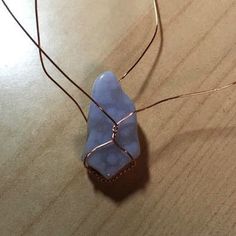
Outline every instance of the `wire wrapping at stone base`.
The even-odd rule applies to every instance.
[[[103,177],[96,171],[95,170],[91,171],[92,169],[88,164],[88,160],[92,155],[93,154],[100,149],[112,144],[116,145],[126,156],[130,158],[131,162],[127,164],[128,168],[127,169],[129,169],[129,165],[133,163],[132,167],[136,164],[134,157],[124,148],[117,142],[116,138],[119,130],[119,126],[125,121],[133,115],[136,113],[134,112],[132,112],[117,122],[117,124],[113,125],[112,130],[112,135],[110,140],[93,148],[90,152],[85,155],[84,160],[84,166],[92,173],[96,173],[97,177],[100,176],[100,178],[105,180],[107,180]],[[127,171],[125,171],[126,169],[125,169],[122,171],[112,178],[112,179],[116,179],[117,176],[120,176],[120,173],[124,173]]]

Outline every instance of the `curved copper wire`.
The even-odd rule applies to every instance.
[[[224,90],[236,85],[236,81],[233,82],[223,86],[207,90],[205,90],[189,93],[182,94],[166,98],[153,103],[149,105],[138,109],[132,114],[144,111],[160,104],[166,102],[177,99],[191,97],[200,95],[209,94],[210,94]]]
[[[227,85],[220,87],[212,89],[199,91],[197,92],[183,94],[170,97],[160,100],[148,106],[141,108],[129,113],[129,114],[124,117],[117,122],[117,126],[113,126],[112,133],[112,139],[107,142],[100,145],[96,147],[85,156],[84,160],[84,164],[87,169],[91,169],[90,168],[87,163],[89,157],[95,152],[99,149],[113,143],[114,144],[128,156],[130,157],[132,163],[134,160],[134,159],[130,153],[125,149],[119,145],[119,144],[116,140],[117,132],[118,134],[119,127],[121,124],[122,123],[128,119],[136,113],[146,110],[165,102],[178,99],[183,98],[200,95],[208,94],[218,92],[236,85],[236,81]]]
[[[86,155],[84,158],[84,165],[87,169],[89,167],[87,163],[88,158],[96,151],[108,145],[113,143],[113,140],[112,139],[104,143],[99,145],[94,148],[88,153]]]
[[[118,124],[117,126],[115,125],[113,126],[112,131],[111,139],[106,142],[103,143],[99,145],[94,148],[89,152],[85,155],[83,162],[85,167],[89,170],[91,170],[91,168],[88,164],[88,160],[92,155],[95,152],[109,145],[113,144],[117,146],[130,160],[130,164],[129,162],[128,165],[131,164],[133,167],[135,163],[135,161],[134,157],[130,154],[130,152],[121,146],[117,141],[117,136],[119,129],[119,127],[121,124],[123,122],[133,115],[134,114],[133,112],[126,116],[118,122],[116,123]],[[104,179],[102,178],[104,177],[100,176],[101,179]],[[95,173],[96,173],[99,175],[96,171]]]
[[[152,44],[153,43],[158,31],[158,7],[157,0],[153,0],[154,7],[155,19],[155,28],[154,33],[149,43],[144,50],[140,56],[136,61],[128,70],[119,80],[120,81],[124,79],[137,65],[145,55],[148,50]]]
[[[73,101],[80,111],[85,121],[87,122],[87,117],[86,117],[84,112],[79,104],[71,94],[70,94],[57,82],[52,77],[48,72],[45,66],[42,54],[41,45],[40,29],[39,25],[38,6],[38,2],[39,1],[35,0],[35,14],[36,22],[37,38],[38,44],[40,48],[39,49],[39,53],[41,65],[43,70],[49,79],[61,89],[69,98]],[[158,30],[158,9],[157,0],[153,0],[154,9],[155,17],[155,30],[153,35],[149,43],[144,50],[140,56],[136,61],[120,79],[120,81],[124,79],[136,66],[145,55],[148,50],[152,44],[157,34]]]
[[[87,118],[84,112],[79,104],[71,94],[70,94],[49,74],[45,66],[41,50],[41,44],[40,29],[39,24],[38,7],[38,2],[39,1],[35,0],[35,12],[36,24],[37,38],[38,44],[40,48],[38,49],[39,51],[39,55],[42,68],[45,73],[49,79],[65,93],[74,103],[77,106],[81,113],[85,121],[86,122],[87,122]]]
[[[124,148],[117,142],[117,140],[112,138],[108,141],[99,145],[94,148],[89,152],[85,155],[83,162],[84,162],[84,166],[87,168],[90,168],[88,164],[88,160],[92,155],[95,152],[105,147],[111,145],[109,144],[113,144],[115,145],[124,153],[129,157],[131,161],[134,161],[134,157]]]
[[[117,125],[115,120],[110,116],[98,102],[94,99],[81,87],[66,74],[54,61],[38,44],[33,38],[27,31],[19,21],[10,9],[4,0],[2,0],[2,2],[9,13],[18,25],[32,42],[41,52],[55,67],[66,79],[78,89],[88,98],[107,116],[115,125]]]
[[[113,183],[118,180],[118,179],[129,171],[136,166],[136,161],[133,161],[129,163],[126,167],[126,168],[122,170],[113,177],[114,178],[106,179],[100,174],[95,170],[91,168],[89,168],[87,169],[88,173],[89,173],[95,176],[100,182],[105,183]]]
[[[28,33],[15,16],[12,12],[7,5],[4,0],[2,0],[4,5],[10,14],[19,26],[39,50],[42,67],[47,76],[64,92],[65,92],[68,97],[76,104],[82,113],[86,121],[86,118],[81,108],[74,98],[63,88],[51,77],[47,71],[43,62],[42,53],[46,57],[65,78],[76,87],[97,106],[113,123],[114,125],[112,129],[112,139],[96,147],[85,156],[84,161],[85,167],[88,168],[90,167],[87,165],[87,159],[97,150],[113,143],[122,151],[129,156],[133,164],[134,159],[130,153],[125,149],[119,145],[119,144],[116,140],[117,133],[121,124],[133,115],[140,112],[150,109],[162,103],[182,98],[190,97],[200,95],[209,94],[221,91],[229,88],[236,85],[236,81],[221,87],[214,88],[212,89],[189,93],[182,94],[166,98],[153,103],[144,107],[138,109],[128,114],[123,118],[117,122],[100,106],[98,102],[92,98],[89,94],[78,85],[58,66],[45,51],[41,48],[40,41],[39,27],[38,18],[38,13],[36,16],[37,33],[38,39],[38,43],[34,40],[32,36]],[[130,68],[121,78],[120,80],[124,79],[136,66],[144,56],[150,47],[154,40],[157,34],[158,28],[158,20],[159,16],[157,0],[153,0],[154,4],[156,24],[155,31],[153,36],[150,42],[136,62]],[[35,9],[37,12],[37,0],[34,0],[36,4]]]

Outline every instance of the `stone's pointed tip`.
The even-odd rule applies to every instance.
[[[106,71],[102,73],[96,78],[99,80],[109,79],[113,78],[117,79],[115,75],[112,71]]]
[[[102,104],[106,103],[106,102],[114,91],[115,90],[120,90],[120,84],[116,77],[114,73],[110,71],[106,71],[106,72],[100,74],[95,81],[93,86],[92,93],[93,98],[97,101],[102,105]]]

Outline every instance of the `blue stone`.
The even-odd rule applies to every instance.
[[[95,80],[92,91],[92,96],[104,109],[113,119],[117,122],[135,110],[135,106],[131,100],[123,91],[120,84],[115,75],[111,72],[106,72],[102,74]],[[130,157],[121,150],[113,143],[112,143],[94,152],[87,160],[87,165],[94,169],[107,179],[114,177],[116,175],[126,166],[132,161]],[[113,124],[111,120],[92,102],[91,102],[89,110],[88,121],[88,134],[83,157],[93,149],[99,145],[111,140]],[[116,139],[120,146],[128,151],[135,160],[140,154],[140,147],[137,128],[137,122],[136,113],[122,123],[119,127]]]

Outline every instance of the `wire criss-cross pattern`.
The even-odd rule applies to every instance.
[[[75,104],[79,109],[85,121],[87,122],[87,118],[84,112],[81,107],[72,95],[70,94],[62,87],[53,78],[49,73],[46,68],[44,63],[43,56],[44,53],[41,46],[40,28],[39,23],[38,4],[38,0],[35,0],[35,13],[36,23],[37,37],[40,60],[43,70],[49,79],[61,89]],[[133,70],[145,55],[155,39],[159,28],[158,21],[159,18],[157,1],[153,0],[155,17],[155,29],[152,38],[139,57],[135,62],[123,75],[119,80],[120,81],[127,77],[129,73]],[[95,104],[104,112],[104,110],[101,105],[99,103]],[[75,83],[71,78],[69,78],[70,83],[71,81],[72,80],[74,85],[75,85]],[[114,120],[111,121],[115,124],[116,124]],[[64,73],[64,74],[59,70],[64,76],[65,72]],[[68,76],[65,77],[68,79]],[[112,117],[107,117],[110,118]]]
[[[99,145],[94,148],[88,153],[85,156],[83,161],[84,165],[87,169],[90,169],[90,166],[88,164],[88,160],[95,152],[112,144],[116,146],[122,152],[128,157],[133,164],[135,163],[134,157],[131,155],[129,151],[121,146],[116,139],[120,124],[130,117],[134,113],[132,112],[127,118],[125,117],[119,121],[117,123],[113,122],[114,124],[112,130],[112,136],[110,140]],[[35,13],[36,23],[37,37],[40,60],[43,70],[50,80],[58,86],[75,104],[79,109],[82,115],[86,122],[87,122],[87,118],[81,107],[75,99],[62,87],[58,84],[48,72],[46,68],[44,63],[43,58],[41,47],[41,43],[40,30],[39,23],[38,6],[38,2],[39,1],[35,0]],[[155,30],[151,39],[147,46],[143,51],[140,56],[136,61],[128,70],[119,80],[120,81],[124,79],[136,66],[144,56],[152,44],[157,34],[158,30],[158,12],[157,3],[158,2],[154,1],[154,5],[155,19],[156,19],[155,23]],[[100,103],[98,107],[101,107]]]
[[[235,81],[224,86],[195,92],[181,94],[179,95],[168,97],[152,103],[144,107],[139,108],[136,110],[130,113],[120,120],[121,121],[116,122],[97,101],[92,97],[81,87],[65,73],[63,69],[55,63],[55,61],[45,52],[41,46],[40,31],[39,25],[38,6],[38,2],[39,1],[35,0],[35,14],[36,18],[37,38],[38,43],[34,39],[27,31],[19,21],[10,9],[4,0],[2,0],[2,3],[18,25],[39,50],[40,61],[42,66],[43,70],[49,79],[65,93],[74,103],[78,108],[82,115],[85,121],[87,122],[87,118],[81,107],[74,97],[61,86],[48,72],[46,68],[43,59],[44,55],[60,73],[73,85],[80,91],[104,113],[113,124],[112,136],[111,140],[96,147],[92,151],[86,155],[85,161],[90,157],[92,153],[101,148],[113,143],[119,147],[121,151],[125,152],[132,159],[134,158],[129,154],[127,150],[123,149],[116,141],[116,134],[119,129],[119,125],[133,115],[137,113],[145,111],[150,109],[158,105],[169,101],[173,101],[181,98],[185,98],[190,97],[207,94],[210,94],[224,90],[236,85],[236,81]],[[155,19],[155,28],[154,33],[149,43],[144,50],[140,56],[135,62],[128,70],[119,80],[123,80],[138,64],[144,56],[153,43],[157,35],[159,29],[160,33],[162,33],[161,23],[159,10],[157,0],[152,0],[154,5]],[[85,165],[88,169],[88,167],[85,162]]]
[[[121,146],[117,140],[117,136],[119,128],[120,125],[134,114],[132,113],[131,112],[127,118],[127,116],[120,120],[117,124],[117,126],[115,125],[113,125],[112,131],[112,135],[110,140],[99,145],[94,148],[89,152],[85,155],[84,160],[84,166],[88,169],[90,169],[90,167],[88,164],[88,160],[92,155],[93,154],[97,151],[103,148],[112,144],[119,148],[130,160],[131,162],[135,163],[135,159],[134,158],[130,153],[130,152]]]
[[[131,112],[126,119],[126,116],[119,121],[117,123],[113,122],[114,124],[112,130],[112,136],[110,140],[99,145],[94,148],[88,153],[85,156],[83,161],[84,165],[87,169],[90,169],[90,166],[88,164],[88,160],[95,152],[112,144],[114,145],[129,158],[132,163],[135,163],[134,157],[131,155],[129,151],[121,146],[116,139],[120,124],[130,117],[130,116],[134,114],[133,111],[131,115]],[[79,109],[82,115],[86,122],[87,122],[87,117],[78,103],[69,93],[56,82],[48,72],[46,68],[44,63],[43,58],[41,47],[41,43],[40,30],[39,24],[38,5],[38,0],[35,0],[35,13],[36,23],[37,37],[40,60],[43,70],[50,80],[56,84],[75,104]],[[157,34],[158,30],[158,8],[157,3],[158,2],[154,1],[155,25],[155,29],[152,37],[150,41],[139,57],[135,62],[128,70],[119,80],[120,81],[124,79],[136,66],[144,56],[152,44]],[[102,105],[98,104],[101,109]]]

